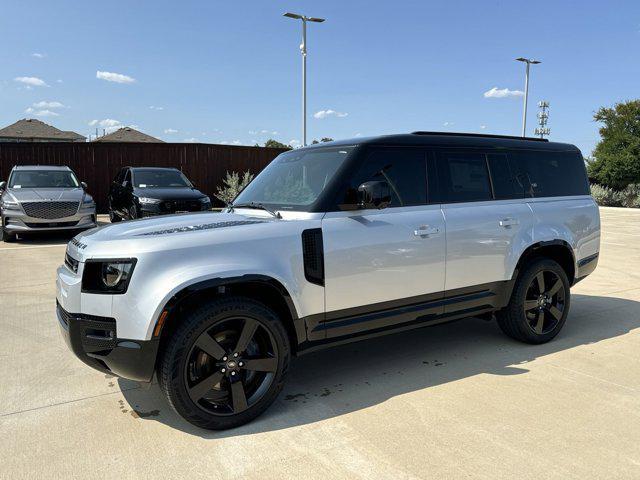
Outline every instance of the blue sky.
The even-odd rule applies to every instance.
[[[542,59],[542,64],[531,68],[529,134],[534,131],[537,100],[549,100],[551,140],[575,143],[588,155],[599,138],[592,114],[600,106],[640,97],[640,1],[526,1],[285,1],[109,1],[105,2],[12,0],[4,2],[0,25],[0,126],[4,126],[24,117],[38,118],[59,128],[89,135],[97,128],[131,125],[167,141],[253,144],[271,137],[286,143],[300,141],[300,23],[281,16],[285,10],[328,18],[325,23],[309,25],[308,40],[308,139],[326,136],[337,138],[426,130],[520,134],[524,66],[513,59],[520,56]],[[493,88],[508,89],[507,96],[486,98],[484,94]]]

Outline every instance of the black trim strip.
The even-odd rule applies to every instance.
[[[578,261],[578,268],[582,267],[595,260],[599,258],[599,252],[594,254],[586,257]]]

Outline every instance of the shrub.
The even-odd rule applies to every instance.
[[[595,201],[601,206],[609,206],[618,207],[623,206],[624,199],[624,195],[620,192],[614,190],[608,187],[603,186],[596,184],[591,184],[591,193]]]
[[[254,176],[250,171],[243,172],[242,178],[238,172],[233,172],[229,173],[227,170],[225,179],[223,181],[223,186],[218,186],[215,196],[226,204],[231,203],[244,188],[251,182]]]
[[[630,184],[621,192],[623,196],[623,200],[622,204],[626,207],[636,208],[640,208],[640,184]]]

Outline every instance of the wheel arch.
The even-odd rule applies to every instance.
[[[574,284],[576,272],[576,263],[573,249],[569,243],[564,240],[556,239],[557,240],[541,241],[533,244],[526,248],[520,256],[513,273],[512,280],[517,279],[519,273],[530,259],[537,257],[542,257],[549,258],[557,262],[563,269],[567,275],[570,285]]]
[[[291,296],[282,283],[271,277],[264,275],[244,275],[235,277],[223,277],[204,280],[186,286],[173,295],[165,304],[154,320],[153,331],[153,338],[158,338],[160,342],[159,353],[180,323],[179,317],[188,313],[204,302],[220,297],[234,295],[245,296],[261,302],[274,310],[282,320],[290,341],[292,353],[296,353],[298,345],[306,339],[306,331],[303,320],[299,318]]]

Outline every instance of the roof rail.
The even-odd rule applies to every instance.
[[[510,136],[506,135],[486,134],[472,133],[448,132],[419,131],[415,131],[411,134],[419,135],[423,135],[444,136],[467,137],[492,138],[522,140],[544,142],[548,142],[548,139],[544,139],[540,138],[532,137]]]

